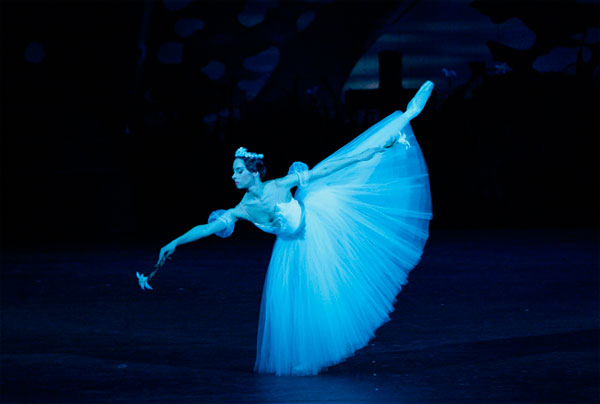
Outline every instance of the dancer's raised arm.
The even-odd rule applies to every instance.
[[[333,173],[360,162],[369,160],[377,154],[382,152],[396,143],[397,138],[393,137],[384,145],[378,147],[370,148],[353,156],[341,159],[329,161],[324,164],[320,165],[309,171],[309,180],[313,180],[325,177]]]
[[[372,158],[378,153],[382,152],[391,147],[399,140],[399,134],[390,138],[385,144],[378,147],[370,148],[353,156],[342,159],[329,161],[305,173],[303,181],[307,182],[317,179],[325,177],[335,172],[362,161],[366,161]],[[407,105],[407,109],[401,117],[393,124],[398,127],[396,129],[399,133],[405,125],[411,120],[418,116],[423,109],[433,90],[434,84],[430,81],[426,81]],[[290,188],[297,186],[300,182],[300,177],[296,174],[291,174],[277,180],[279,185]]]

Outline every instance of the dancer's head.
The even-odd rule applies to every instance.
[[[263,161],[263,155],[249,152],[244,148],[240,147],[236,152],[233,164],[233,175],[232,177],[238,189],[246,189],[253,185],[258,181],[262,181],[266,173],[266,168]]]

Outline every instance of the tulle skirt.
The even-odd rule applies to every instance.
[[[313,375],[325,368],[342,361],[367,344],[379,327],[388,320],[397,296],[414,266],[419,262],[428,234],[429,221],[432,217],[428,175],[424,158],[409,125],[402,127],[402,112],[396,112],[374,126],[319,164],[359,153],[367,148],[382,145],[401,128],[405,140],[368,161],[362,162],[310,183],[297,191],[295,196],[304,207],[304,230],[294,237],[278,237],[274,246],[264,286],[260,313],[255,371],[280,375]]]

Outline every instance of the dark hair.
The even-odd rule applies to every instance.
[[[243,161],[245,165],[247,170],[251,172],[258,172],[261,180],[265,177],[266,173],[266,167],[262,159],[257,158],[243,157],[238,157]]]

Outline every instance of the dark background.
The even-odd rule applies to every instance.
[[[269,178],[285,175],[290,162],[301,160],[312,166],[393,110],[403,109],[416,90],[415,84],[431,77],[437,88],[423,113],[412,123],[429,166],[434,209],[432,228],[534,228],[596,227],[598,223],[598,100],[600,79],[598,37],[600,17],[597,1],[457,1],[493,26],[516,20],[536,36],[528,47],[514,48],[493,40],[482,39],[478,26],[456,14],[442,29],[465,32],[454,45],[467,51],[478,38],[485,46],[485,53],[474,52],[455,82],[442,76],[442,68],[453,68],[452,61],[439,65],[434,57],[452,53],[432,41],[398,47],[379,54],[379,77],[364,78],[372,85],[349,91],[345,85],[357,63],[383,34],[401,35],[420,9],[424,22],[418,24],[422,38],[440,34],[438,25],[426,23],[454,7],[451,1],[314,1],[306,2],[166,1],[2,1],[1,229],[4,246],[58,242],[112,240],[124,238],[169,240],[196,224],[204,223],[212,210],[231,207],[242,197],[230,180],[233,152],[240,146],[265,154]],[[238,16],[242,13],[262,16],[262,22],[246,27]],[[276,47],[275,63],[271,55],[253,65],[246,60]],[[256,88],[250,97],[238,83],[244,79]],[[237,233],[257,237],[257,231],[241,224]],[[298,17],[306,14],[310,24],[300,29]],[[417,48],[423,65],[410,59]],[[562,60],[568,49],[574,60]],[[552,67],[543,56],[554,55]],[[185,31],[190,20],[198,25]]]

